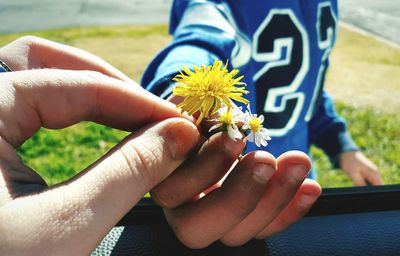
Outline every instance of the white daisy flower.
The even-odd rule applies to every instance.
[[[248,131],[248,135],[246,137],[247,141],[254,142],[259,148],[262,144],[264,147],[268,145],[267,141],[271,139],[269,135],[269,130],[263,127],[264,117],[263,115],[257,116],[257,114],[252,114],[249,105],[248,107],[248,112],[247,110],[244,116],[244,124],[242,128],[243,130]]]
[[[232,102],[233,108],[230,108],[226,106],[221,107],[217,112],[218,118],[210,120],[213,121],[219,122],[212,127],[208,130],[211,131],[217,129],[224,126],[226,127],[229,137],[233,140],[242,139],[243,135],[240,131],[237,125],[239,122],[243,122],[243,118],[244,114],[239,107],[238,107],[233,103]]]

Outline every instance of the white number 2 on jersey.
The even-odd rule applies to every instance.
[[[265,65],[254,75],[253,79],[255,86],[257,102],[265,102],[264,107],[264,111],[268,117],[267,126],[270,130],[272,136],[284,136],[288,131],[294,127],[300,116],[300,114],[304,107],[305,97],[304,93],[298,90],[310,68],[310,56],[309,52],[310,48],[307,33],[292,10],[288,9],[272,9],[253,35],[253,50],[252,55],[255,61],[265,63]],[[313,112],[317,97],[322,90],[322,76],[325,74],[326,64],[332,44],[332,37],[335,27],[330,26],[330,23],[320,21],[323,16],[328,13],[333,15],[329,1],[319,5],[318,15],[317,30],[319,34],[326,35],[325,37],[319,36],[319,45],[321,49],[326,49],[322,62],[323,63],[319,72],[319,77],[314,92],[308,112],[305,118],[308,121]],[[323,8],[330,8],[328,12]]]

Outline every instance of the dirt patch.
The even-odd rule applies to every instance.
[[[337,100],[353,106],[368,107],[373,107],[385,112],[399,114],[400,106],[400,49],[385,44],[373,38],[356,33],[341,26],[337,43],[331,56],[330,68],[327,75],[326,88],[333,96]]]
[[[82,39],[73,41],[73,45],[91,52],[107,61],[136,81],[139,82],[146,67],[159,50],[167,44],[171,39],[168,35],[153,34],[142,37],[127,37],[115,38],[103,37]]]

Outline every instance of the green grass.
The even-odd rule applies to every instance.
[[[381,112],[372,108],[357,108],[338,102],[336,104],[338,113],[344,117],[350,125],[349,129],[355,141],[364,153],[370,159],[379,167],[386,184],[400,184],[400,157],[399,153],[400,137],[400,119],[399,115]],[[326,156],[318,149],[314,147],[312,150],[313,155],[316,161],[316,165],[318,172],[319,181],[323,187],[334,187],[351,186],[352,184],[345,174],[339,170],[333,170]]]
[[[382,45],[344,29],[340,34],[346,36],[338,42],[332,57],[332,64],[335,68],[330,71],[327,83],[328,90],[332,92],[336,100],[338,112],[345,117],[350,125],[350,131],[365,154],[379,166],[386,184],[400,183],[400,157],[399,153],[400,137],[400,115],[395,111],[385,111],[391,106],[398,103],[398,98],[393,99],[399,89],[396,83],[400,64],[400,50],[386,49]],[[35,169],[50,184],[56,184],[71,177],[97,159],[128,134],[127,133],[87,122],[57,131],[42,129],[30,140],[25,143],[18,151],[25,163]],[[170,40],[165,24],[158,26],[135,26],[61,29],[21,34],[0,35],[0,46],[5,44],[23,35],[35,35],[85,49],[103,58],[136,80],[139,80],[144,68],[157,51]],[[312,152],[316,161],[320,183],[325,187],[352,186],[351,182],[341,171],[332,169],[326,157],[320,150],[313,148]],[[360,93],[359,88],[351,92],[352,85],[358,85],[362,88],[368,88],[368,97],[376,96],[376,99],[358,97]],[[379,58],[363,56],[367,53],[379,51]],[[359,65],[371,67],[374,72],[367,72]],[[371,78],[365,79],[365,75],[376,74]],[[354,60],[350,57],[352,53],[357,53]],[[362,84],[364,79],[372,84]],[[387,93],[380,95],[378,89]],[[378,99],[385,104],[376,104]],[[352,104],[360,100],[363,104]],[[388,61],[390,56],[396,60]],[[392,76],[394,83],[389,81]],[[359,56],[360,51],[364,54]]]
[[[74,42],[75,40],[83,38],[90,38],[107,37],[111,38],[116,37],[120,38],[121,37],[127,38],[134,37],[143,37],[148,36],[154,34],[167,34],[167,25],[154,25],[152,26],[135,26],[91,27],[72,28],[60,29],[56,29],[41,31],[35,31],[31,32],[0,35],[0,46],[10,42],[22,36],[29,35],[33,35],[56,41],[70,44]]]
[[[65,129],[55,131],[42,128],[39,132],[24,144],[18,151],[24,162],[38,172],[45,179],[48,184],[55,184],[65,180],[71,177],[92,163],[125,137],[128,133],[89,122],[84,122]]]
[[[25,163],[39,172],[49,184],[54,184],[67,179],[86,167],[106,152],[114,145],[127,135],[128,133],[91,123],[85,122],[66,129],[57,131],[42,129],[30,140],[25,143],[18,151]],[[400,183],[400,157],[398,153],[398,146],[400,142],[399,130],[400,124],[400,118],[395,115],[382,113],[378,111],[366,108],[362,109],[357,109],[338,102],[337,107],[339,113],[344,116],[351,125],[350,130],[355,140],[367,156],[379,166],[387,184],[395,184]],[[351,186],[349,179],[339,170],[333,170],[326,156],[318,148],[313,148],[312,152],[314,156],[320,182],[323,187],[332,187]]]

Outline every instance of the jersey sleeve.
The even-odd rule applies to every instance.
[[[331,162],[335,167],[339,167],[339,155],[344,152],[351,151],[355,151],[359,150],[357,146],[352,139],[347,129],[345,120],[336,113],[332,97],[325,91],[323,91],[321,102],[309,124],[309,136],[311,143],[324,150],[324,151],[329,157]]]
[[[174,1],[171,12],[170,32],[173,36],[173,41],[155,57],[145,71],[141,82],[143,87],[155,94],[164,98],[170,94],[173,88],[174,84],[171,79],[185,66],[189,68],[202,65],[211,65],[216,58],[224,61],[228,60],[232,50],[235,45],[235,31],[230,24],[225,15],[225,9],[217,3],[210,1]]]

